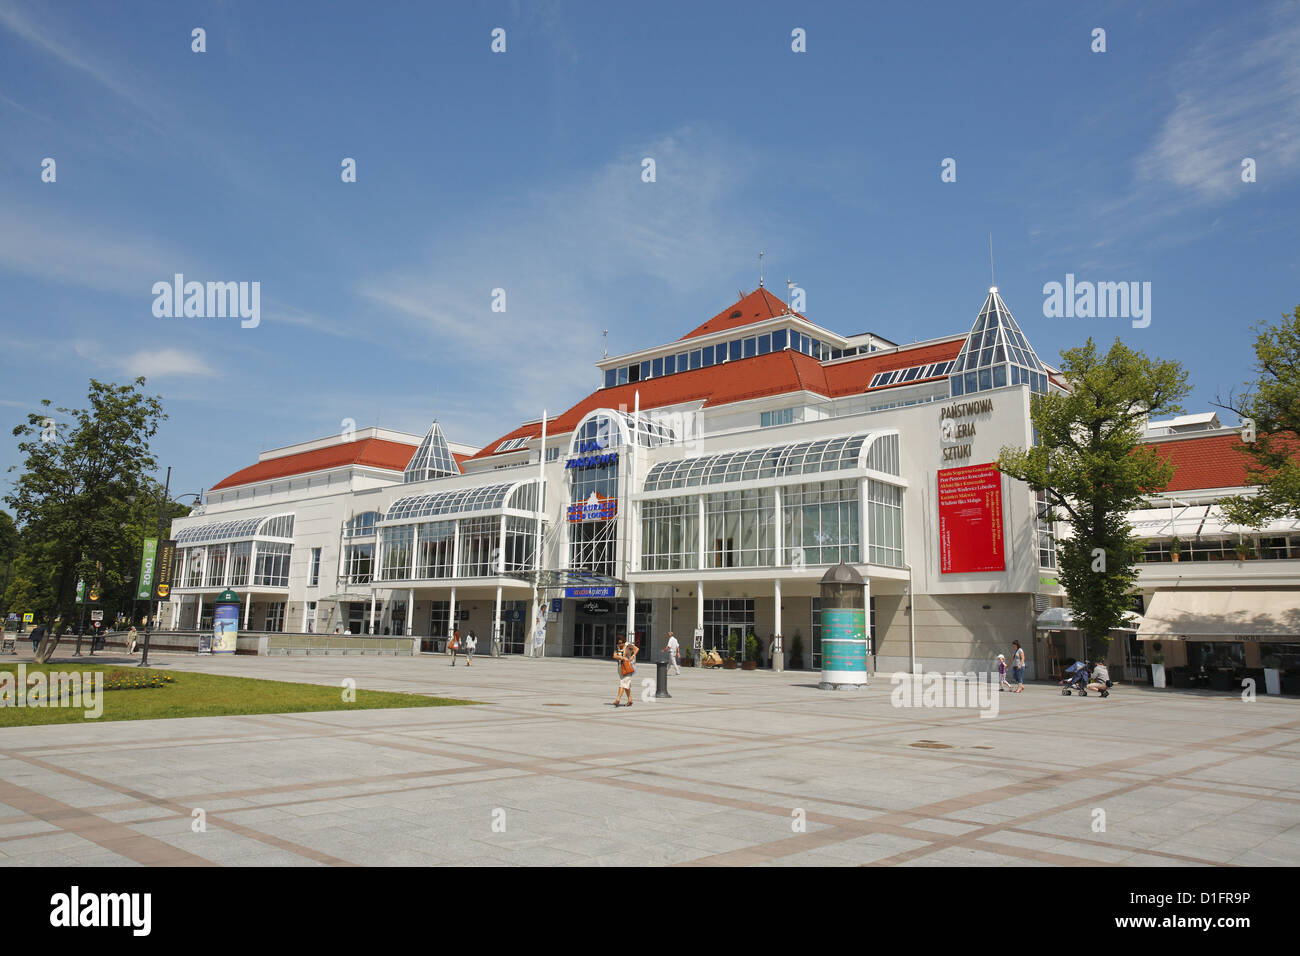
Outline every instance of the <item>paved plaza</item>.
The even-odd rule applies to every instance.
[[[0,863],[8,865],[1116,865],[1297,865],[1300,855],[1300,700],[1118,687],[1108,700],[1065,698],[1046,684],[999,697],[999,716],[981,719],[975,709],[894,708],[887,674],[864,693],[818,691],[815,674],[688,670],[670,680],[671,698],[614,709],[615,667],[611,661],[476,658],[473,668],[449,667],[447,657],[214,658],[161,654],[153,662],[166,669],[317,683],[470,698],[483,706],[69,724],[0,729]],[[634,682],[654,676],[654,666],[643,662]],[[195,833],[196,811],[202,811],[207,829]]]

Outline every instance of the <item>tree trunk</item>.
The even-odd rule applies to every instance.
[[[59,586],[56,593],[55,610],[55,616],[61,619],[57,627],[52,619],[50,623],[45,636],[38,646],[35,657],[35,662],[41,664],[48,663],[58,646],[64,625],[64,596],[67,590],[69,576],[66,564],[60,576]]]

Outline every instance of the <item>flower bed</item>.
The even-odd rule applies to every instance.
[[[105,675],[103,690],[122,690],[149,689],[165,687],[177,683],[170,675],[144,674],[135,673],[125,670],[119,670]]]

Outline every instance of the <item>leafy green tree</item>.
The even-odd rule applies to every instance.
[[[12,517],[6,512],[0,512],[0,563],[3,567],[0,589],[0,615],[8,609],[3,600],[3,592],[7,590],[12,576],[14,561],[17,555],[19,539],[18,529]]]
[[[1247,466],[1249,481],[1257,486],[1257,493],[1235,497],[1222,502],[1225,514],[1234,523],[1257,529],[1278,518],[1300,517],[1300,338],[1300,304],[1289,317],[1284,313],[1279,326],[1256,326],[1257,336],[1254,347],[1258,377],[1239,399],[1217,404],[1237,413],[1243,420],[1246,442],[1244,451],[1251,459]]]
[[[122,547],[135,503],[146,499],[151,486],[146,476],[158,467],[149,444],[165,416],[159,398],[145,394],[143,376],[127,386],[90,380],[87,409],[56,408],[63,421],[53,418],[49,399],[41,400],[42,411],[29,413],[27,423],[14,428],[24,460],[22,474],[5,500],[13,510],[32,562],[33,583],[49,585],[53,593],[53,614],[61,620],[57,632],[74,622],[76,585],[79,578],[89,587],[122,586],[125,573],[113,557]]]
[[[1082,346],[1062,352],[1062,371],[1071,391],[1033,396],[1030,415],[1039,438],[1029,449],[1004,447],[997,462],[1001,471],[1046,494],[1049,506],[1047,520],[1067,522],[1073,534],[1058,542],[1059,578],[1069,597],[1075,623],[1085,635],[1085,656],[1089,642],[1104,648],[1112,628],[1120,626],[1129,604],[1127,596],[1138,576],[1134,565],[1139,549],[1126,516],[1145,495],[1164,489],[1172,475],[1172,466],[1141,442],[1147,417],[1183,411],[1178,402],[1191,390],[1180,363],[1150,358],[1117,340],[1105,356],[1100,356],[1091,338]]]

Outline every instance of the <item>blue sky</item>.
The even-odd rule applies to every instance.
[[[144,373],[170,414],[154,446],[180,494],[211,485],[270,447],[338,432],[345,418],[420,433],[438,416],[450,438],[483,444],[547,408],[556,413],[595,388],[604,328],[611,355],[676,338],[757,285],[757,250],[764,249],[768,286],[783,294],[787,276],[806,290],[808,318],[843,333],[871,330],[903,342],[962,331],[972,324],[989,284],[988,233],[993,233],[999,291],[1045,361],[1090,335],[1184,362],[1196,387],[1187,407],[1195,412],[1250,377],[1252,323],[1273,321],[1300,301],[1300,2],[838,4],[770,3],[39,3],[0,0],[0,322],[6,359],[0,394],[4,433],[44,396],[66,406],[84,403],[88,377],[119,381]],[[261,325],[244,330],[236,319],[155,318],[151,286],[178,272],[193,280],[261,282]],[[1044,318],[1042,286],[1070,273],[1080,280],[1151,282],[1152,321]],[[340,181],[342,158],[357,159],[357,183]],[[491,30],[506,29],[506,53],[491,53]],[[192,28],[206,29],[206,53],[191,52]],[[657,182],[641,182],[642,158],[655,158]],[[1242,158],[1256,160],[1257,182],[1241,182]],[[56,159],[57,182],[41,182],[43,158]],[[492,289],[506,289],[506,313],[491,312]],[[793,28],[806,30],[807,53],[791,51]],[[940,182],[945,157],[956,159],[957,181]],[[1095,27],[1106,29],[1106,53],[1091,52]],[[13,440],[5,438],[3,465],[18,462]]]

